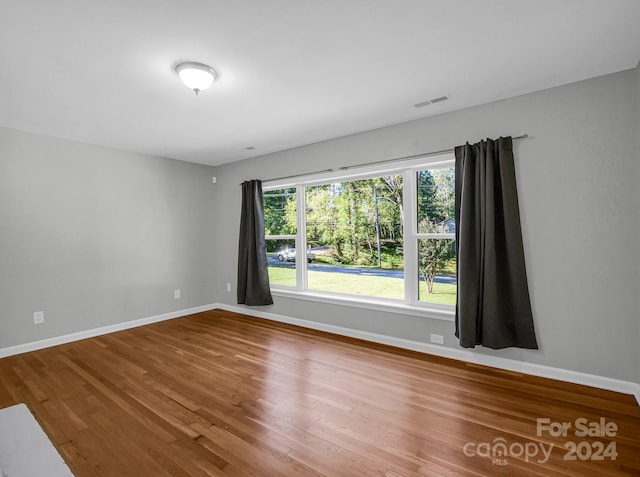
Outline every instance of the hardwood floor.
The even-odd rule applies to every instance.
[[[295,476],[407,476],[554,475],[586,476],[640,475],[640,409],[631,396],[473,365],[216,310],[0,360],[0,408],[25,401],[77,476]],[[583,417],[594,433],[607,430],[609,436],[579,437]],[[557,431],[562,422],[571,423],[566,436],[552,436],[548,430]],[[549,419],[549,427],[537,429],[537,419]],[[506,445],[506,455],[491,455],[501,444]]]

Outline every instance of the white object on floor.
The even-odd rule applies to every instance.
[[[0,477],[73,477],[73,475],[32,414],[25,404],[19,404],[0,410]]]

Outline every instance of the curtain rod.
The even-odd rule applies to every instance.
[[[442,150],[429,152],[389,159],[350,166],[339,167],[337,170],[346,170],[373,165],[397,161],[406,160],[422,157],[427,157],[454,152],[455,148],[451,148]],[[277,181],[310,175],[337,171],[335,169],[326,169],[318,171],[310,172],[302,174],[291,175],[263,180],[261,183]],[[530,137],[525,133],[511,138],[514,140],[525,139]]]

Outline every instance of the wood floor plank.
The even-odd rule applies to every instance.
[[[25,401],[77,477],[204,476],[385,476],[599,476],[640,475],[640,409],[632,396],[437,357],[259,319],[220,310],[215,310],[16,356],[0,359],[0,408]],[[615,436],[575,436],[576,420],[583,418],[588,423],[610,422],[618,426]],[[565,436],[536,431],[538,418],[573,425]],[[591,459],[599,447],[614,446],[618,456]],[[507,456],[491,455],[491,449],[502,442],[509,446]],[[569,454],[569,441],[580,447],[577,453]],[[549,449],[545,460],[541,449]]]

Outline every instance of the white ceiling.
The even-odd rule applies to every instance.
[[[445,112],[635,67],[640,57],[640,0],[157,0],[0,0],[0,126],[200,163],[216,165]],[[207,62],[221,75],[213,87],[197,97],[178,80],[173,68],[181,61]],[[413,104],[447,94],[451,100],[417,109]]]

